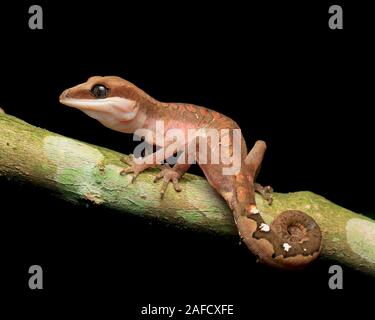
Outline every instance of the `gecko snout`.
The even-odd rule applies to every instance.
[[[61,102],[62,104],[64,100],[68,98],[69,98],[69,89],[67,89],[63,91],[59,97],[60,104]]]

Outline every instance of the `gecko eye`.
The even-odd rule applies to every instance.
[[[91,92],[96,98],[101,99],[106,98],[108,93],[109,89],[104,86],[105,85],[97,84],[91,90]]]

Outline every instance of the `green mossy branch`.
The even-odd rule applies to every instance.
[[[5,113],[0,113],[0,175],[17,180],[30,183],[47,188],[58,194],[67,201],[78,202],[90,201],[100,206],[143,217],[157,219],[166,223],[202,231],[213,232],[219,235],[232,235],[237,233],[230,210],[220,196],[212,189],[204,178],[188,174],[181,180],[182,192],[177,194],[172,188],[168,188],[163,200],[159,198],[159,185],[152,183],[156,170],[148,171],[140,175],[134,184],[130,183],[131,176],[122,176],[118,173],[124,166],[120,161],[121,154],[107,149],[75,140],[35,127]],[[324,241],[322,257],[333,259],[343,264],[375,276],[375,222],[367,217],[347,210],[311,192],[296,192],[287,194],[274,193],[274,204],[270,207],[261,197],[257,197],[257,203],[268,223],[279,213],[285,210],[292,209],[304,211],[313,217],[322,229]]]

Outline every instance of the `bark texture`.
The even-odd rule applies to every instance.
[[[141,174],[133,185],[130,176],[120,176],[119,172],[125,166],[120,160],[120,153],[65,137],[36,127],[4,113],[0,112],[0,176],[41,186],[50,190],[68,201],[75,202],[89,202],[125,213],[160,220],[166,223],[202,231],[213,232],[219,235],[232,235],[237,233],[230,210],[222,199],[209,185],[204,178],[187,173],[181,181],[182,192],[176,193],[170,185],[163,199],[160,199],[159,192],[160,185],[152,182],[157,170],[150,170]],[[273,205],[269,206],[261,197],[257,196],[257,204],[268,224],[274,217],[282,211],[290,209],[301,210],[312,216],[320,226],[323,234],[323,243],[322,257],[333,259],[352,268],[375,276],[375,221],[365,216],[343,208],[312,192],[303,191],[285,194],[275,193]]]

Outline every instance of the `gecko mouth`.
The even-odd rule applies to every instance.
[[[60,97],[60,103],[61,103],[70,107],[71,107],[87,111],[106,111],[107,107],[111,105],[110,101],[107,100],[111,98],[97,100],[95,99],[80,99],[70,98]]]
[[[81,99],[68,97],[63,93],[60,97],[59,102],[70,107],[76,108],[86,113],[91,113],[88,115],[93,115],[93,112],[104,115],[110,115],[119,121],[129,121],[135,118],[138,112],[139,107],[135,101],[119,97],[112,97],[101,99]]]

